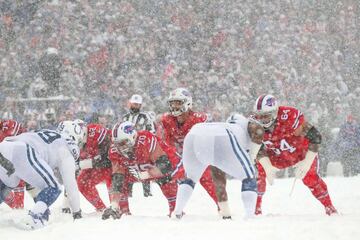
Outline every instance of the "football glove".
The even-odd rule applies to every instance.
[[[118,209],[114,209],[111,207],[105,209],[102,215],[102,219],[105,220],[109,219],[111,217],[114,219],[120,219],[122,215],[122,214]]]
[[[134,168],[129,168],[129,173],[138,180],[141,181],[141,180],[145,180],[151,177],[150,176],[150,175],[148,171],[139,171],[138,169]]]
[[[62,213],[66,213],[70,214],[71,213],[71,209],[69,207],[66,207],[62,208]]]
[[[73,213],[73,218],[74,220],[82,218],[82,211],[80,210],[78,211]]]

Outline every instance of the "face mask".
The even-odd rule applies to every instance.
[[[140,109],[138,108],[130,108],[130,112],[132,113],[136,113],[140,112]]]

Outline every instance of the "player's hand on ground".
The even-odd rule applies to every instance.
[[[71,213],[71,209],[69,207],[66,207],[62,208],[62,213],[66,213],[69,214]]]
[[[82,218],[82,211],[80,210],[78,211],[73,213],[73,218],[74,220]]]
[[[114,219],[120,219],[122,215],[122,214],[118,209],[114,209],[111,207],[105,209],[102,215],[102,219],[105,220],[109,219],[111,217]]]
[[[141,181],[141,180],[145,180],[150,178],[150,175],[148,171],[141,171],[136,168],[129,168],[129,173],[138,180]]]

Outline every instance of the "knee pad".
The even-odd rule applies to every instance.
[[[47,204],[48,208],[52,203],[54,203],[56,199],[57,199],[61,192],[62,191],[58,188],[49,187],[40,191],[40,192],[35,199],[35,202],[41,201]]]
[[[179,185],[184,184],[186,184],[192,187],[193,189],[195,186],[195,182],[193,180],[189,178],[185,178],[185,179],[179,181]]]
[[[243,179],[242,183],[242,187],[241,191],[243,192],[246,191],[252,191],[257,192],[257,182],[256,178],[246,178],[244,179]]]

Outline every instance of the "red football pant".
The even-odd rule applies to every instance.
[[[166,198],[168,202],[169,210],[169,217],[173,211],[175,207],[176,201],[177,187],[177,183],[176,179],[173,179],[165,184],[159,185],[161,190],[163,194]],[[130,214],[128,198],[129,194],[129,190],[128,185],[129,187],[129,182],[136,182],[132,177],[126,176],[123,185],[121,197],[119,203],[119,207],[121,211],[122,212],[126,214]]]
[[[257,161],[256,166],[258,171],[257,184],[258,194],[257,199],[255,211],[256,216],[257,215],[262,214],[262,208],[261,210],[262,202],[262,198],[266,190],[266,174],[264,169],[260,163],[258,162]]]
[[[100,211],[106,208],[106,207],[101,198],[96,188],[96,184],[97,185],[100,183],[105,182],[108,190],[108,192],[110,192],[111,186],[111,179],[112,169],[110,168],[104,168],[102,169],[87,169],[81,170],[81,171],[77,179],[78,186],[79,190],[88,201],[95,207],[97,211]]]
[[[318,158],[316,157],[310,169],[302,180],[305,185],[309,188],[311,192],[318,201],[325,207],[329,207],[333,206],[332,203],[331,199],[329,195],[326,183],[324,182],[318,174]]]
[[[25,182],[21,180],[17,187],[13,189],[12,190],[7,197],[6,196],[5,202],[10,208],[15,209],[24,208],[24,192]]]
[[[177,181],[175,180],[171,180],[171,181],[164,184],[160,185],[161,190],[163,194],[167,199],[169,208],[169,216],[171,216],[171,213],[174,211],[176,202],[177,186],[178,188]]]
[[[327,189],[327,185],[325,183],[318,174],[318,158],[316,157],[305,177],[302,180],[304,184],[308,187],[315,198],[325,207],[329,207],[333,206],[332,202]],[[257,183],[258,191],[258,195],[255,214],[261,214],[262,197],[266,190],[266,174],[261,164],[257,163],[258,175]]]

